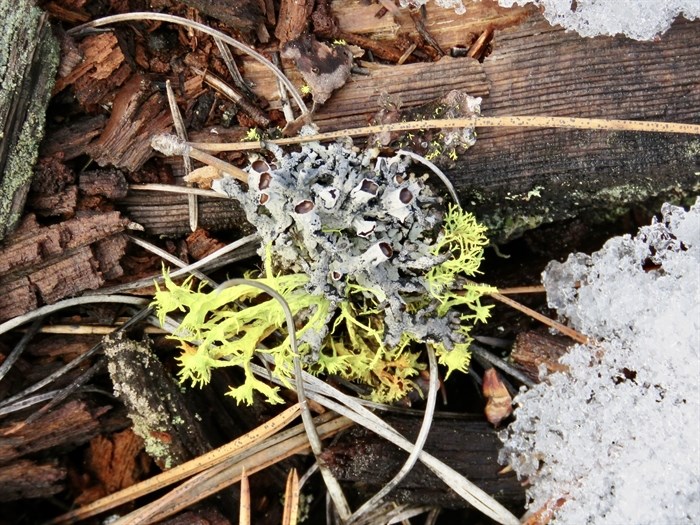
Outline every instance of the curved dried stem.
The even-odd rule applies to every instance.
[[[436,175],[437,175],[446,187],[450,195],[456,204],[461,207],[459,199],[454,187],[448,177],[433,163],[424,157],[413,152],[405,150],[399,150],[395,153],[398,155],[405,155],[421,163],[427,167]]]
[[[396,487],[413,468],[417,462],[427,440],[433,419],[437,394],[439,387],[439,373],[435,353],[430,345],[426,345],[429,363],[430,376],[429,383],[429,388],[424,416],[415,444],[407,459],[402,467],[396,475],[379,491],[371,498],[362,505],[349,519],[349,523],[356,523],[361,521],[367,514],[372,512],[381,502],[384,497]]]

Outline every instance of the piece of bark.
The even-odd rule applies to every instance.
[[[80,118],[73,122],[68,123],[47,131],[45,139],[42,143],[40,149],[40,154],[44,157],[52,157],[57,154],[61,154],[63,161],[69,161],[81,155],[87,154],[90,144],[99,137],[106,123],[107,119],[104,115],[96,115],[98,116]]]
[[[75,213],[78,195],[77,189],[75,185],[75,175],[72,170],[65,165],[61,153],[55,155],[40,157],[35,166],[31,187],[27,202],[28,207],[37,215],[43,217],[58,217],[64,220],[71,218]]]
[[[479,137],[475,146],[448,173],[461,197],[490,229],[491,240],[500,241],[510,239],[540,225],[580,216],[590,223],[614,217],[636,204],[647,204],[656,211],[663,200],[677,201],[688,193],[696,193],[698,186],[696,171],[700,158],[700,142],[695,135],[539,129],[478,128]],[[552,28],[538,14],[520,26],[496,33],[493,53],[482,63],[491,88],[481,107],[486,116],[512,115],[546,115],[700,123],[700,90],[691,88],[700,84],[700,21],[688,22],[681,20],[655,42],[638,42],[619,37],[582,38],[575,34]]]
[[[383,100],[390,98],[399,101],[402,109],[407,109],[424,105],[441,97],[454,90],[465,92],[473,96],[486,97],[490,90],[482,67],[477,61],[467,58],[445,57],[438,62],[408,64],[397,66],[387,66],[375,63],[361,63],[369,71],[369,75],[353,75],[344,86],[333,94],[332,100],[317,111],[314,116],[314,122],[323,132],[365,126],[383,107]],[[246,78],[254,82],[256,94],[270,101],[271,108],[280,108],[278,93],[272,87],[269,75],[262,67],[246,61]],[[297,73],[287,65],[284,70],[297,85],[302,82]]]
[[[30,194],[27,203],[28,207],[38,216],[43,217],[56,217],[60,219],[65,220],[72,218],[75,213],[78,200],[78,190],[75,185],[71,185],[66,188],[58,192],[46,194]]]
[[[574,344],[569,338],[532,331],[527,331],[517,335],[510,357],[518,369],[519,369],[534,381],[539,381],[539,370],[541,366],[545,367],[547,373],[567,371],[567,367],[559,363],[559,358],[566,354]]]
[[[110,117],[98,140],[88,146],[88,152],[100,166],[110,165],[132,171],[138,170],[153,154],[150,141],[152,137],[169,131],[172,125],[172,118],[165,97],[150,80],[143,76],[136,74],[120,89],[114,101]]]
[[[32,216],[27,216],[20,229],[10,236],[0,248],[0,295],[4,298],[0,305],[0,320],[5,320],[87,289],[97,289],[108,279],[122,274],[119,262],[127,244],[121,235],[128,222],[116,212],[108,212],[83,215],[51,226],[39,226]]]
[[[281,0],[279,10],[278,23],[275,29],[275,35],[280,43],[280,48],[284,47],[288,42],[295,40],[301,36],[305,31],[309,22],[314,6],[314,0]]]
[[[471,2],[465,14],[457,16],[452,8],[440,8],[434,1],[426,4],[426,18],[424,22],[425,29],[445,52],[456,45],[468,45],[469,35],[480,35],[487,26],[497,30],[517,24],[535,10],[530,7],[502,8],[494,2]],[[377,41],[382,44],[390,43],[402,33],[414,32],[414,23],[409,10],[400,10],[398,16],[390,15],[377,18],[377,5],[360,0],[332,0],[331,11],[338,21],[338,30],[343,33],[348,33]]]
[[[29,460],[20,460],[8,465],[0,466],[0,502],[4,502],[32,498],[47,498],[64,490],[65,486],[66,470],[54,463],[39,463]]]
[[[196,260],[202,259],[211,253],[225,246],[225,244],[217,239],[211,236],[208,231],[202,228],[198,228],[196,231],[191,233],[186,239],[187,246],[189,254]]]
[[[233,29],[245,32],[249,35],[253,33],[258,33],[264,27],[265,17],[259,0],[237,0],[235,3],[228,0],[183,0],[185,4],[198,10],[204,15],[217,19]]]
[[[84,401],[67,401],[37,420],[16,430],[16,423],[5,423],[0,429],[0,433],[3,437],[0,441],[0,464],[7,463],[27,455],[59,446],[68,448],[72,448],[88,441],[102,431],[99,418],[108,412],[111,407],[90,407]],[[15,430],[12,434],[8,432]]]
[[[143,226],[146,232],[150,234],[169,237],[176,237],[186,235],[190,233],[188,206],[186,195],[138,191],[132,191],[126,198],[116,202],[131,220]],[[244,213],[235,201],[228,199],[221,199],[205,197],[198,197],[199,213],[199,225],[210,231],[231,231],[238,235],[244,236],[253,233],[253,228],[247,221]]]
[[[524,490],[513,474],[499,476],[498,472],[502,467],[496,462],[501,443],[495,432],[483,419],[473,420],[448,419],[435,416],[425,450],[468,478],[472,482],[507,506],[521,504],[524,500]],[[326,464],[341,482],[351,483],[361,497],[370,496],[391,479],[399,471],[408,454],[363,428],[353,428],[322,453]],[[424,466],[419,462],[391,494],[391,498],[402,503],[437,506],[447,508],[464,508],[469,505],[453,492]],[[391,416],[385,419],[410,441],[416,438],[421,422],[420,418]]]
[[[89,196],[101,196],[111,200],[114,200],[126,197],[128,190],[128,186],[125,176],[118,170],[112,168],[107,170],[95,170],[82,172],[79,177],[79,188],[82,193]]]
[[[0,0],[0,138],[0,228],[0,241],[13,230],[20,219],[31,180],[40,142],[44,132],[45,112],[51,93],[58,64],[58,45],[51,32],[47,16],[38,9],[31,0]]]
[[[108,360],[108,370],[114,386],[115,393],[126,406],[133,424],[134,433],[143,439],[146,451],[161,468],[171,468],[208,451],[210,447],[203,436],[199,423],[186,404],[178,386],[155,355],[147,341],[139,342],[128,339],[121,333],[104,337],[104,350]]]
[[[89,110],[102,103],[109,101],[116,89],[123,85],[132,74],[132,70],[120,48],[117,38],[113,33],[109,32],[86,37],[76,45],[69,36],[63,35],[65,42],[63,46],[77,47],[78,53],[82,56],[82,60],[57,80],[54,89],[54,93],[59,93],[68,86],[72,86],[75,96],[84,109]],[[72,53],[66,57],[74,64],[75,60]]]

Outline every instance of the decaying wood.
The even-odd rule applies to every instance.
[[[49,100],[58,63],[58,45],[52,35],[47,17],[29,0],[0,0],[0,230],[1,241],[19,222],[32,176],[32,169],[37,157],[39,143],[43,135],[45,111]]]
[[[438,23],[443,14],[430,5],[426,27],[443,49],[466,41],[465,29],[471,24],[477,35],[494,28],[493,51],[480,65],[475,59],[463,68],[455,60],[399,66],[373,66],[362,63],[372,74],[368,77],[355,76],[314,116],[321,132],[367,123],[380,107],[379,96],[385,90],[402,100],[405,109],[426,103],[428,98],[438,98],[451,89],[462,89],[473,95],[483,97],[482,112],[485,116],[542,115],[700,122],[700,90],[691,88],[700,82],[700,22],[677,21],[668,33],[653,42],[639,42],[620,37],[584,38],[549,25],[540,14],[527,9],[482,19],[472,18],[472,13]],[[700,154],[700,142],[693,136],[573,130],[486,128],[478,130],[478,143],[451,166],[443,166],[462,199],[490,229],[490,238],[496,242],[506,241],[538,226],[579,216],[590,222],[610,217],[634,204],[660,205],[650,199],[676,200],[699,189],[696,175]],[[339,25],[354,33],[391,42],[410,22],[387,15],[378,20],[354,10],[354,2],[332,4]],[[277,96],[272,92],[260,94],[275,106]],[[424,79],[424,89],[416,89],[415,78]],[[387,87],[380,78],[395,74]],[[259,70],[254,67],[245,70],[255,78]],[[256,86],[266,85],[258,78]]]
[[[694,136],[542,129],[523,130],[501,129],[482,129],[476,146],[460,159],[450,174],[464,202],[473,203],[473,210],[492,228],[494,240],[511,238],[540,225],[577,216],[599,219],[619,207],[624,210],[653,198],[677,200],[698,190],[697,166],[700,161],[700,139]],[[621,37],[588,39],[550,27],[536,16],[522,25],[496,33],[493,54],[482,63],[491,91],[482,104],[482,112],[488,116],[530,114],[687,122],[700,122],[700,91],[691,87],[700,84],[700,22],[679,21],[656,42],[636,42]],[[651,205],[658,210],[659,202]]]
[[[199,424],[187,406],[178,386],[155,355],[147,341],[138,342],[127,339],[121,331],[119,334],[106,336],[104,340],[104,348],[108,361],[108,369],[117,395],[124,403],[134,424],[134,432],[144,440],[146,452],[163,468],[171,468],[207,451],[211,448],[206,442]]]
[[[201,228],[199,228],[190,234],[186,239],[188,252],[194,259],[199,260],[205,257],[211,253],[219,249],[224,247],[224,243],[211,236],[207,231]]]
[[[74,295],[84,290],[98,288],[109,278],[118,277],[122,272],[119,261],[124,252],[126,241],[121,234],[128,222],[117,212],[87,214],[50,226],[39,226],[32,215],[26,216],[21,227],[8,238],[0,249],[0,296],[4,297],[0,305],[0,321],[23,314],[44,304],[52,303],[67,296]]]
[[[539,366],[544,366],[547,373],[564,371],[568,368],[557,361],[563,356],[573,344],[571,340],[564,337],[533,331],[518,333],[510,358],[520,370],[535,381],[539,381]]]
[[[73,86],[73,91],[80,104],[86,109],[93,109],[95,105],[105,102],[112,98],[115,89],[123,85],[132,74],[132,70],[119,46],[117,38],[113,33],[109,32],[86,37],[76,45],[68,36],[64,36],[63,48],[70,45],[83,59],[58,78],[53,93],[58,93],[69,86]]]
[[[469,421],[436,417],[433,422],[425,450],[452,467],[478,486],[507,506],[524,502],[524,489],[512,474],[499,476],[498,471],[502,468],[496,461],[501,444],[494,430],[482,419]],[[370,496],[393,477],[405,461],[406,453],[363,428],[353,428],[323,453],[328,466],[341,482],[352,483],[362,498]],[[446,508],[463,508],[467,503],[452,492],[422,464],[418,464],[392,494],[392,498],[398,501],[422,505],[434,505]],[[409,439],[415,439],[421,423],[420,418],[391,416],[385,420]]]
[[[43,157],[52,156],[58,154],[62,155],[63,161],[68,161],[87,153],[91,143],[99,137],[105,125],[107,118],[103,115],[96,115],[98,116],[80,118],[75,121],[48,131],[45,140],[41,143],[40,153]]]
[[[152,155],[151,138],[170,130],[173,121],[165,97],[149,79],[137,74],[132,76],[120,90],[114,101],[110,117],[99,139],[90,145],[88,152],[99,165],[119,167],[132,171],[139,169]]]
[[[187,195],[172,194],[138,191],[132,191],[126,198],[119,200],[118,204],[130,219],[144,227],[145,231],[150,234],[171,237],[190,234]],[[243,212],[234,200],[199,197],[200,225],[210,231],[221,231],[225,230],[246,235],[253,233],[252,228],[247,221]]]
[[[87,470],[94,479],[94,483],[80,492],[74,503],[79,506],[88,504],[102,497],[132,485],[142,478],[146,466],[141,455],[143,451],[143,440],[130,429],[107,436],[100,435],[93,438],[90,442],[85,462]]]
[[[60,446],[65,447],[73,447],[86,442],[104,430],[99,418],[109,411],[111,407],[91,407],[82,401],[69,401],[53,410],[34,422],[26,425],[16,430],[16,423],[5,423],[0,429],[0,464],[9,463],[26,455]]]
[[[261,41],[267,41],[260,37],[268,34],[264,27],[265,17],[263,10],[264,4],[258,0],[240,0],[233,3],[227,0],[183,0],[184,3],[198,10],[202,14],[214,18],[223,22],[230,28],[245,32],[249,34],[253,33],[257,34]]]
[[[439,98],[453,90],[464,91],[473,96],[488,96],[488,83],[482,67],[477,61],[467,58],[444,57],[439,62],[407,64],[399,66],[388,66],[375,63],[361,63],[367,69],[368,75],[352,75],[350,79],[340,90],[336,91],[330,99],[314,116],[314,121],[322,132],[367,125],[379,111],[385,108],[385,101],[390,100],[398,101],[401,108],[406,109],[420,106]],[[269,74],[260,67],[246,61],[246,78],[250,78],[255,84],[258,95],[271,101],[271,107],[276,108],[280,104],[275,90],[267,79]],[[291,65],[287,64],[285,70],[293,80],[300,82],[298,73],[291,71]]]
[[[30,460],[19,460],[8,465],[0,466],[0,502],[4,502],[32,498],[46,498],[62,491],[65,487],[66,469],[50,462],[41,464]]]

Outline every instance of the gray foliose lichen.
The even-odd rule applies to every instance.
[[[407,313],[402,296],[428,293],[423,277],[427,270],[443,261],[448,255],[433,255],[430,250],[440,232],[443,216],[442,198],[436,195],[426,183],[427,176],[418,176],[409,170],[410,160],[404,157],[380,158],[372,150],[360,151],[348,141],[324,145],[314,142],[304,144],[300,151],[287,154],[275,145],[267,145],[276,160],[268,162],[259,156],[248,166],[249,186],[246,192],[234,178],[225,177],[215,182],[214,189],[238,200],[262,239],[261,257],[272,256],[272,266],[282,273],[304,273],[310,276],[308,292],[338,302],[345,299],[348,285],[374,296],[378,303],[385,304],[386,344],[397,344],[402,334],[408,332],[421,338],[451,340],[456,337],[452,326],[459,321],[450,315],[439,318],[424,310],[411,314]]]

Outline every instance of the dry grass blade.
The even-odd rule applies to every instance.
[[[244,467],[250,475],[293,455],[307,452],[310,448],[304,425],[298,425],[252,447],[244,453],[229,458],[206,471],[202,472],[191,478],[161,498],[117,520],[113,525],[138,525],[158,522],[239,481]],[[347,419],[330,413],[316,418],[320,438],[329,437],[353,424]]]
[[[1,335],[21,325],[33,320],[70,307],[96,303],[109,303],[126,304],[142,306],[149,302],[145,299],[122,295],[88,295],[84,296],[63,300],[50,305],[43,306],[26,314],[13,318],[0,324],[0,335]]]
[[[158,475],[80,508],[60,516],[49,522],[53,524],[72,523],[91,517],[148,494],[201,472],[220,463],[226,459],[246,451],[280,431],[298,416],[300,411],[298,403],[289,408],[274,418],[253,430],[229,443],[210,452]]]
[[[170,80],[166,80],[166,89],[168,102],[177,136],[184,141],[188,139],[185,125],[175,99],[175,95],[172,89]],[[189,193],[188,198],[189,223],[191,231],[196,231],[198,223],[198,203],[196,195]],[[189,155],[184,154],[183,159],[186,176],[190,174],[192,170],[192,163]]]
[[[239,525],[251,525],[251,500],[250,487],[248,478],[245,467],[241,470],[241,479],[239,515]]]
[[[414,445],[393,428],[355,400],[308,373],[304,372],[304,378],[308,384],[309,398],[365,427],[410,453],[413,449]],[[515,525],[519,523],[516,517],[493,498],[453,469],[424,451],[420,451],[419,457],[421,461],[460,496],[477,509],[494,520],[504,525]]]
[[[544,285],[532,285],[528,286],[522,286],[518,287],[502,288],[498,289],[498,293],[502,295],[524,294],[531,293],[545,293],[546,291]]]
[[[415,445],[371,411],[364,407],[360,401],[344,393],[307,372],[302,372],[306,392],[309,399],[345,417],[375,433],[406,451],[410,453]],[[424,451],[420,451],[419,460],[423,463],[451,488],[456,493],[481,512],[495,521],[504,525],[519,525],[516,517],[491,496],[450,467]],[[266,368],[251,363],[251,370],[262,377],[270,378]]]
[[[10,369],[19,358],[32,338],[40,331],[41,326],[43,323],[43,318],[37,318],[10,353],[0,365],[0,382],[2,380]]]
[[[529,127],[585,129],[616,131],[631,131],[661,133],[674,133],[700,135],[700,125],[692,124],[646,121],[598,119],[540,116],[516,116],[512,117],[486,117],[459,119],[435,119],[419,121],[411,121],[353,128],[331,132],[273,140],[267,141],[281,146],[309,142],[334,140],[340,138],[364,136],[395,131],[410,131],[420,129],[447,129],[471,127]],[[238,151],[262,148],[262,143],[258,141],[236,143],[191,143],[192,147],[211,152]]]
[[[296,469],[292,469],[289,474],[287,479],[285,491],[283,516],[282,521],[282,525],[296,525],[298,520],[298,514],[300,498],[300,489],[299,478]]]
[[[210,154],[193,147],[185,141],[174,135],[168,134],[163,134],[152,137],[151,142],[152,148],[166,156],[189,156],[235,178],[240,181],[247,184],[248,180],[248,174],[239,168]]]
[[[216,191],[199,188],[193,188],[163,184],[152,183],[148,184],[135,184],[129,185],[129,191],[151,191],[166,192],[184,194],[188,194],[225,199],[230,199],[230,197]]]
[[[322,448],[321,440],[315,427],[305,394],[300,356],[297,345],[296,330],[293,315],[287,302],[281,294],[269,286],[260,282],[248,279],[230,279],[219,286],[217,290],[236,285],[246,285],[259,288],[279,302],[283,309],[286,318],[287,328],[291,348],[294,355],[294,368],[295,384],[301,409],[301,413],[311,449],[316,457],[319,468],[327,489],[343,522],[347,521],[351,514],[350,508],[339,484],[331,472],[320,459]]]
[[[529,308],[514,300],[499,293],[490,293],[489,296],[515,309],[520,311],[533,318],[547,325],[581,344],[587,344],[589,341],[587,337],[579,332],[558,322],[553,320],[542,314],[534,310]]]
[[[127,238],[132,242],[157,255],[181,269],[188,267],[188,264],[176,257],[149,242],[127,234]],[[195,269],[190,272],[200,280],[207,283],[212,287],[216,287],[217,283],[212,280],[207,276],[198,270]]]
[[[472,343],[469,348],[472,354],[480,357],[494,366],[500,369],[530,388],[534,387],[536,383],[521,372],[506,362],[485,349],[474,343]]]
[[[405,463],[396,475],[379,491],[359,508],[351,517],[349,523],[357,523],[362,521],[364,516],[368,514],[381,503],[382,499],[401,482],[408,473],[413,469],[426,442],[432,424],[439,385],[439,372],[435,354],[430,345],[426,345],[429,362],[430,377],[428,393],[425,412],[419,433],[415,443]]]

